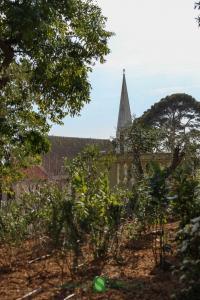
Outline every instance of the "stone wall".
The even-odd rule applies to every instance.
[[[134,181],[134,179],[132,176],[132,158],[131,154],[126,153],[121,155],[119,153],[116,157],[116,161],[111,168],[110,173],[110,178],[111,186],[119,185],[126,186],[129,188],[133,185]],[[151,161],[155,161],[160,163],[163,166],[168,166],[170,162],[171,158],[171,154],[169,153],[157,153],[153,154],[149,153],[150,154],[143,154],[141,157],[142,166],[144,171],[145,172],[147,164]]]

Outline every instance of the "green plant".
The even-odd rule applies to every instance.
[[[0,135],[0,193],[6,191],[16,179],[18,171],[28,163],[34,164],[38,162],[38,156],[49,150],[47,137],[50,127],[50,122],[60,124],[64,116],[78,114],[84,105],[90,101],[90,84],[87,76],[97,61],[103,63],[106,55],[110,52],[108,46],[108,39],[112,36],[111,32],[105,30],[106,18],[102,15],[101,10],[93,0],[32,1],[17,1],[0,0],[0,7]]]
[[[198,300],[200,293],[200,275],[199,277],[200,271],[200,217],[191,220],[191,222],[185,226],[182,230],[180,230],[178,234],[178,238],[180,242],[179,252],[181,256],[181,263],[179,269],[174,271],[179,277],[180,282],[182,287],[181,290],[174,294],[172,298],[178,300],[184,299],[185,300]]]
[[[109,169],[113,159],[111,155],[102,155],[97,148],[92,146],[87,148],[71,163],[66,165],[69,176],[71,198],[74,199],[77,218],[80,220],[80,225],[82,230],[89,234],[90,245],[94,255],[94,258],[105,257],[107,254],[111,243],[114,239],[118,243],[117,233],[121,223],[121,218],[123,214],[123,199],[125,199],[125,194],[119,191],[111,191],[109,183]]]
[[[20,245],[21,241],[26,239],[28,235],[28,225],[27,220],[25,215],[21,213],[22,211],[21,207],[19,203],[13,201],[9,203],[6,207],[0,209],[0,243],[3,244]]]
[[[60,266],[63,281],[65,265],[70,271],[72,276],[79,266],[80,259],[84,260],[83,253],[84,246],[89,247],[92,251],[94,259],[105,259],[112,249],[113,256],[118,256],[120,249],[120,239],[122,235],[125,213],[125,208],[127,204],[127,192],[118,189],[114,190],[110,190],[109,179],[109,168],[112,157],[108,155],[102,155],[96,147],[90,147],[85,150],[66,166],[66,170],[68,177],[66,186],[61,188],[59,185],[50,183],[42,186],[35,192],[23,194],[21,198],[14,202],[10,202],[0,213],[0,242],[3,244],[22,246],[27,239],[31,240],[41,250],[46,253],[54,252],[59,268]]]
[[[166,265],[165,257],[166,253],[167,235],[165,228],[166,221],[169,215],[169,207],[170,201],[168,196],[169,192],[168,184],[166,178],[166,170],[161,168],[158,163],[152,161],[149,164],[149,174],[145,178],[140,184],[137,190],[137,202],[135,210],[135,216],[141,224],[144,231],[149,230],[152,236],[152,249],[156,265],[158,265],[164,269]]]
[[[190,161],[190,166],[187,164],[181,165],[174,173],[171,182],[171,190],[173,197],[172,206],[172,210],[174,214],[180,221],[180,226],[183,227],[190,222],[191,219],[194,218],[200,214],[200,207],[199,186],[199,182],[197,178],[192,174],[191,165]]]

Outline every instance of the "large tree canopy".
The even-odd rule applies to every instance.
[[[174,94],[163,99],[153,105],[150,109],[145,112],[139,120],[146,125],[162,131],[160,142],[159,140],[159,149],[165,151],[170,151],[172,154],[174,167],[181,161],[189,149],[189,150],[198,148],[200,140],[200,103],[191,96],[183,93]]]
[[[105,55],[109,53],[107,42],[112,33],[105,30],[105,17],[102,16],[100,8],[91,0],[12,0],[0,0],[0,7],[0,168],[1,176],[8,171],[7,167],[24,160],[28,155],[40,153],[48,148],[44,137],[49,129],[49,120],[59,123],[66,114],[73,115],[79,113],[84,104],[90,101],[90,85],[88,79],[88,75],[96,61],[104,62]]]
[[[35,94],[34,101],[42,112],[48,113],[50,117],[54,120],[58,117],[63,117],[66,112],[73,114],[79,112],[84,103],[89,102],[89,90],[90,86],[87,79],[87,75],[93,64],[96,60],[104,61],[104,55],[108,54],[109,50],[107,46],[107,41],[111,34],[104,29],[105,25],[105,19],[101,14],[101,10],[90,0],[62,0],[58,1],[52,0],[47,1],[39,0],[19,0],[13,1],[3,0],[0,4],[0,83],[1,89],[8,85],[17,84],[13,81],[20,72],[28,75],[23,79],[28,85],[28,91]]]

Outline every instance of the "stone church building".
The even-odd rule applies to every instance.
[[[78,155],[87,145],[97,145],[102,154],[104,153],[113,152],[117,157],[110,170],[110,182],[111,186],[120,185],[130,188],[134,182],[134,179],[132,175],[132,158],[131,153],[127,151],[126,146],[123,142],[123,137],[121,140],[121,132],[132,123],[132,119],[126,82],[125,71],[123,71],[123,76],[121,94],[118,117],[116,136],[116,141],[118,141],[115,146],[111,140],[107,139],[80,138],[74,137],[48,136],[51,144],[51,148],[49,152],[43,156],[41,165],[31,167],[25,170],[24,169],[25,178],[21,181],[15,184],[14,188],[16,197],[24,192],[28,192],[37,190],[43,182],[50,181],[58,182],[61,184],[66,182],[66,174],[64,168],[64,162],[65,158],[72,159]],[[170,159],[170,154],[157,153],[153,154],[148,153],[141,156],[141,159],[143,170],[145,170],[147,163],[152,159],[166,165]]]
[[[131,174],[131,167],[132,161],[131,154],[128,154],[123,143],[119,145],[114,149],[112,141],[108,139],[101,139],[83,138],[69,137],[49,136],[51,144],[51,148],[50,152],[43,157],[42,168],[45,172],[50,180],[54,180],[58,181],[65,177],[64,170],[64,158],[72,159],[79,153],[88,145],[97,145],[100,150],[103,154],[109,151],[114,151],[117,157],[116,161],[113,165],[110,172],[110,181],[112,186],[116,185],[121,183],[129,185],[133,179],[128,175]],[[127,87],[125,73],[124,69],[123,76],[120,103],[118,117],[116,136],[117,139],[119,139],[121,131],[132,123],[132,119]],[[142,164],[144,168],[150,157],[152,158],[153,154],[143,154],[142,157]],[[159,161],[159,160],[163,161],[163,155],[159,155],[157,152],[156,156],[156,160]]]
[[[131,162],[130,158],[128,159],[127,155],[121,154],[124,153],[120,147],[114,148],[112,141],[108,139],[101,139],[70,137],[48,136],[51,143],[51,148],[50,152],[46,154],[43,158],[42,164],[42,168],[46,173],[49,179],[58,181],[65,177],[64,170],[64,158],[72,159],[79,153],[88,145],[97,145],[99,149],[102,153],[113,151],[116,153],[117,159],[116,163],[114,163],[111,169],[110,178],[111,184],[112,186],[118,184],[126,179]],[[125,73],[124,71],[123,76],[121,95],[118,117],[117,129],[116,136],[118,138],[121,130],[130,125],[131,125],[132,121],[131,113],[126,82]]]

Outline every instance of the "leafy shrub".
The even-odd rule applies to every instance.
[[[198,300],[200,293],[200,275],[199,277],[200,271],[200,217],[191,220],[190,224],[186,225],[178,234],[178,237],[180,241],[180,248],[179,250],[182,258],[180,268],[174,272],[178,273],[180,281],[182,285],[182,289],[171,298],[178,300]]]
[[[3,244],[7,244],[16,245],[20,244],[21,241],[27,238],[28,234],[28,225],[26,216],[22,213],[22,207],[16,202],[11,202],[5,207],[0,209],[0,243]]]
[[[152,243],[152,248],[156,265],[164,268],[166,265],[165,256],[167,240],[167,235],[165,229],[165,225],[169,216],[170,212],[170,203],[169,190],[168,183],[165,176],[165,170],[160,167],[158,163],[152,161],[149,165],[149,173],[143,181],[141,181],[137,192],[137,203],[136,208],[135,215],[138,220],[142,225],[144,230],[147,229],[151,230],[153,240]]]
[[[180,220],[180,224],[182,228],[183,227],[190,222],[191,219],[197,217],[200,213],[200,199],[199,186],[199,182],[196,177],[192,176],[192,172],[190,167],[186,165],[181,165],[174,173],[171,182],[171,193],[175,196],[172,202],[172,207],[174,215]]]
[[[80,222],[81,228],[90,235],[90,244],[95,258],[106,256],[112,241],[118,241],[117,234],[119,228],[121,224],[121,220],[124,214],[124,206],[126,197],[126,193],[119,190],[111,191],[109,181],[109,170],[110,166],[113,161],[112,157],[108,155],[106,156],[101,154],[96,147],[91,147],[87,148],[79,155],[74,159],[72,163],[66,165],[69,176],[69,180],[71,188],[71,196],[74,200],[76,204],[76,212]]]
[[[68,178],[66,186],[62,187],[52,183],[42,187],[37,192],[25,194],[17,201],[11,203],[0,212],[0,227],[1,225],[0,239],[1,243],[21,243],[28,238],[39,241],[45,239],[46,250],[50,251],[55,250],[63,258],[72,253],[73,271],[77,267],[79,259],[82,255],[82,247],[83,243],[88,243],[93,252],[94,258],[105,258],[111,248],[115,246],[118,251],[119,241],[118,233],[125,213],[124,209],[126,200],[126,192],[119,190],[112,191],[110,188],[108,173],[111,158],[103,155],[94,147],[88,148],[66,166]]]

